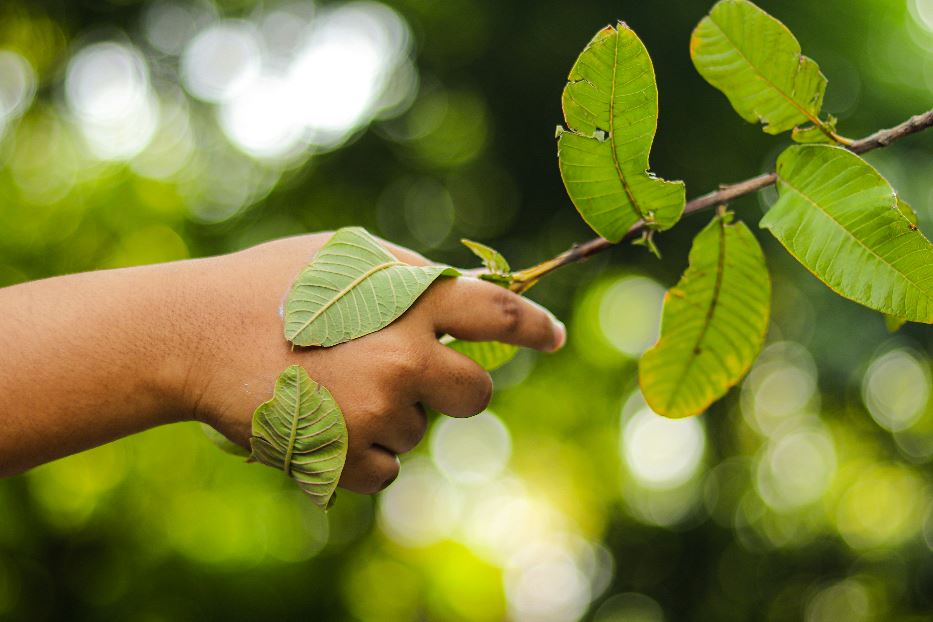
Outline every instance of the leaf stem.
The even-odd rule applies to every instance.
[[[640,221],[629,230],[620,242],[614,243],[600,237],[581,243],[576,243],[568,250],[535,266],[515,272],[510,289],[520,294],[526,291],[544,276],[563,266],[582,261],[640,233],[644,229],[645,221]],[[893,127],[880,130],[866,137],[854,141],[846,139],[838,141],[855,154],[861,154],[879,148],[886,147],[909,135],[923,131],[933,126],[933,109],[924,113],[916,115]],[[683,216],[706,210],[745,195],[753,193],[775,183],[777,177],[776,173],[771,172],[722,187],[718,190],[695,198],[687,202],[683,212]]]

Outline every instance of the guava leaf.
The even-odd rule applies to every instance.
[[[463,238],[461,242],[482,260],[484,266],[490,273],[500,276],[508,276],[511,270],[510,265],[503,255],[494,249],[484,244]]]
[[[285,304],[285,338],[298,346],[333,346],[382,329],[403,314],[439,276],[457,276],[459,271],[443,265],[413,266],[401,262],[363,228],[349,227],[338,230],[300,274],[292,286]]]
[[[661,230],[670,228],[680,219],[685,203],[684,183],[662,180],[648,173],[650,152],[658,122],[658,97],[653,66],[645,46],[627,25],[620,22],[616,27],[608,26],[598,32],[582,52],[571,70],[562,97],[562,105],[567,129],[558,133],[558,153],[561,175],[570,198],[583,218],[597,234],[613,242],[619,241],[637,221],[644,220],[649,228]]]
[[[918,226],[919,220],[916,211],[905,201],[900,196],[896,196],[896,208],[908,221],[913,226]]]
[[[301,365],[291,365],[276,380],[273,398],[259,406],[253,414],[251,444],[253,460],[280,470],[291,477],[316,505],[325,509],[329,506],[346,460],[348,441],[346,424],[340,408],[326,388],[312,380]]]
[[[888,332],[893,333],[897,331],[906,323],[906,319],[897,317],[889,314],[884,314],[884,319],[886,328]]]
[[[814,125],[809,125],[793,128],[791,135],[793,141],[801,144],[820,143],[835,143],[833,136],[837,128],[838,119],[832,115],[828,115],[827,119],[822,126]]]
[[[444,344],[449,347],[471,358],[488,371],[494,370],[504,365],[513,359],[518,351],[518,347],[513,345],[494,341],[475,342],[456,339],[451,339]]]
[[[842,148],[824,145],[791,146],[780,155],[777,165],[777,185],[779,198],[759,224],[770,231],[798,261],[838,294],[873,309],[914,322],[933,323],[933,244],[897,209],[897,199],[891,186],[873,167],[856,155]]]
[[[720,398],[745,375],[762,347],[767,329],[770,312],[771,284],[763,254],[757,241],[744,223],[730,224],[731,213],[714,218],[695,238],[689,254],[689,265],[679,282],[665,295],[660,337],[657,343],[643,355],[639,363],[639,382],[646,401],[654,411],[667,417],[678,418],[700,414],[712,403]]]
[[[242,457],[249,457],[249,451],[237,444],[229,440],[228,438],[208,424],[202,423],[201,426],[203,432],[214,445],[219,449],[229,454]]]
[[[738,114],[751,123],[762,122],[766,133],[778,134],[808,122],[816,126],[823,125],[819,117],[827,81],[814,60],[802,55],[798,41],[785,25],[748,0],[720,0],[700,22],[693,32],[690,45],[691,57],[698,72],[713,86],[724,93]]]

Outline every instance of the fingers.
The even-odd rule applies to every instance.
[[[436,342],[433,348],[430,364],[426,366],[425,374],[420,387],[420,398],[425,404],[438,411],[452,417],[470,417],[483,411],[489,405],[493,388],[491,377],[485,370],[470,358]]]
[[[423,439],[427,426],[427,417],[424,408],[419,404],[414,404],[398,412],[386,415],[377,429],[373,447],[382,448],[392,454],[397,455],[405,453],[412,449]]]
[[[396,479],[400,470],[400,463],[396,455],[381,447],[371,447],[358,454],[348,454],[348,459],[340,478],[339,485],[344,488],[362,494],[371,494],[381,491]]]
[[[461,278],[440,280],[431,287],[431,312],[435,330],[439,333],[446,333],[458,338],[475,341],[494,340],[544,351],[554,351],[563,346],[566,336],[565,327],[542,307],[497,285],[476,279]]]
[[[400,467],[398,456],[411,450],[422,440],[427,427],[427,418],[424,408],[419,404],[412,404],[403,408],[366,415],[367,421],[365,426],[355,426],[350,432],[350,450],[340,481],[341,486],[355,492],[367,494],[378,492],[395,480],[399,473]]]

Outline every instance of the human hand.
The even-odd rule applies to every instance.
[[[197,262],[195,286],[188,289],[191,308],[200,309],[191,343],[192,357],[181,386],[194,417],[210,424],[236,443],[247,448],[253,410],[271,396],[276,377],[289,365],[301,364],[314,379],[328,388],[343,411],[348,429],[349,448],[339,485],[356,492],[373,493],[387,486],[399,473],[398,455],[411,450],[423,437],[426,427],[425,405],[453,417],[468,417],[483,411],[492,396],[492,384],[489,374],[469,358],[437,342],[443,333],[467,340],[495,340],[551,352],[563,346],[565,327],[543,308],[501,287],[471,277],[439,278],[406,313],[383,330],[330,348],[293,348],[282,335],[282,304],[295,277],[327,240],[330,234],[313,234],[274,241],[236,253]],[[416,266],[430,263],[415,252],[386,244],[399,259]]]

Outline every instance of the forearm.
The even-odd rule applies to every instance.
[[[0,475],[6,475],[158,425],[186,418],[183,385],[196,343],[190,337],[192,319],[183,302],[198,270],[198,262],[177,263],[64,276],[0,289]]]

